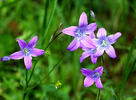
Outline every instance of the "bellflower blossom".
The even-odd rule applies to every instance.
[[[22,39],[18,39],[18,43],[20,47],[21,51],[16,52],[10,55],[10,58],[14,60],[16,60],[24,58],[24,62],[27,69],[28,70],[31,68],[32,64],[32,57],[36,57],[44,54],[45,51],[40,49],[35,48],[37,41],[38,37],[36,36],[35,36],[31,39],[33,40],[30,40],[28,44],[23,40]]]
[[[84,52],[83,52],[81,57],[80,58],[80,63],[86,58],[90,56],[92,63],[95,64],[97,60],[97,57],[95,56],[96,50],[97,50],[95,44],[93,48],[89,46],[93,43],[91,42],[93,42],[91,38],[89,37],[87,37],[85,41],[88,42],[82,46],[82,50],[84,50]]]
[[[116,58],[116,54],[114,49],[112,45],[113,44],[114,44],[121,35],[120,31],[119,33],[118,31],[117,33],[113,35],[113,34],[106,37],[107,32],[106,31],[104,28],[99,28],[98,33],[97,31],[97,35],[98,39],[95,39],[96,44],[97,48],[95,55],[97,56],[101,56],[104,52],[104,51],[112,58]]]
[[[86,76],[85,80],[84,81],[84,87],[88,87],[92,85],[94,82],[96,86],[96,87],[102,89],[103,89],[103,85],[102,85],[100,76],[102,75],[103,71],[103,67],[101,66],[99,67],[98,67],[94,70],[93,70],[82,68],[81,71],[84,76]]]
[[[88,25],[87,16],[85,12],[83,12],[80,17],[79,22],[79,26],[77,27],[78,26],[73,26],[66,28],[62,30],[63,33],[74,37],[74,39],[70,44],[67,49],[70,51],[73,51],[80,47],[87,42],[84,41],[87,35],[88,36],[94,37],[95,36],[94,33],[95,29],[96,31],[97,25],[96,23],[92,23]]]

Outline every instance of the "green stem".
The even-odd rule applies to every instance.
[[[28,72],[26,68],[26,78],[25,82],[26,82],[25,88],[23,96],[23,100],[25,100],[26,94],[26,90],[28,87]]]
[[[100,100],[100,88],[98,91],[96,100]]]
[[[100,92],[101,90],[99,88],[97,95],[96,100],[100,100]],[[104,57],[102,55],[101,58],[100,66],[104,65]]]

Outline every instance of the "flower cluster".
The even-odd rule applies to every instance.
[[[78,26],[73,26],[66,28],[62,30],[63,33],[71,36],[75,38],[73,40],[70,44],[67,49],[70,51],[73,51],[79,48],[80,48],[85,52],[83,52],[81,57],[80,58],[80,63],[82,63],[85,58],[90,57],[93,64],[94,64],[97,62],[97,58],[103,55],[104,51],[112,58],[116,58],[116,54],[113,46],[111,45],[114,44],[121,35],[121,33],[120,32],[116,32],[118,33],[107,36],[106,37],[107,33],[105,29],[106,28],[99,28],[96,37],[95,35],[95,31],[97,28],[97,24],[95,23],[88,24],[86,12],[83,12],[80,17]],[[35,48],[37,41],[38,37],[36,36],[35,36],[29,41],[28,45],[24,40],[20,39],[17,40],[20,48],[21,50],[14,53],[9,56],[5,56],[1,58],[1,61],[9,61],[10,59],[17,60],[24,58],[24,63],[28,71],[31,68],[32,64],[32,57],[36,57],[44,54],[45,51],[40,49]],[[82,68],[81,70],[82,74],[86,77],[84,81],[84,86],[87,87],[91,86],[94,82],[97,87],[98,88],[102,89],[103,87],[101,80],[101,76],[103,71],[103,66],[101,66],[93,70]],[[94,18],[95,16],[93,12],[94,11],[90,11],[92,17]]]
[[[101,56],[104,52],[104,51],[112,58],[116,58],[116,54],[113,46],[111,45],[114,44],[121,35],[121,34],[122,33],[118,32],[115,34],[114,34],[107,36],[106,37],[107,33],[105,29],[106,28],[99,28],[97,34],[97,39],[94,32],[97,28],[97,24],[95,23],[88,24],[87,17],[86,13],[84,12],[83,12],[80,17],[79,22],[79,26],[73,26],[66,28],[62,30],[63,33],[74,37],[74,39],[70,44],[67,49],[70,51],[73,51],[79,48],[80,48],[85,52],[83,52],[81,57],[80,58],[80,63],[86,58],[90,56],[92,62],[94,65],[97,61],[97,58]],[[102,76],[103,67],[99,67],[94,70],[94,71],[87,69],[81,69],[81,71],[86,77],[84,82],[84,86],[87,87],[91,85],[95,82],[96,82],[96,86],[101,89],[102,89],[102,85],[100,79],[101,74]]]

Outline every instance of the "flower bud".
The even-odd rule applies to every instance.
[[[9,61],[10,59],[10,57],[6,56],[5,56],[1,58],[1,61]]]

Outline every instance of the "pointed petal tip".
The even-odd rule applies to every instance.
[[[83,72],[87,69],[83,68],[82,67],[81,72]]]
[[[89,87],[89,85],[88,84],[84,84],[84,87]]]
[[[86,13],[84,12],[82,12],[81,16],[80,14],[79,23],[79,27],[86,26],[88,24],[87,17]]]
[[[85,11],[84,13],[83,11],[81,15],[84,14],[86,15]]]
[[[29,67],[26,67],[27,70],[30,70],[31,67],[27,68]]]

